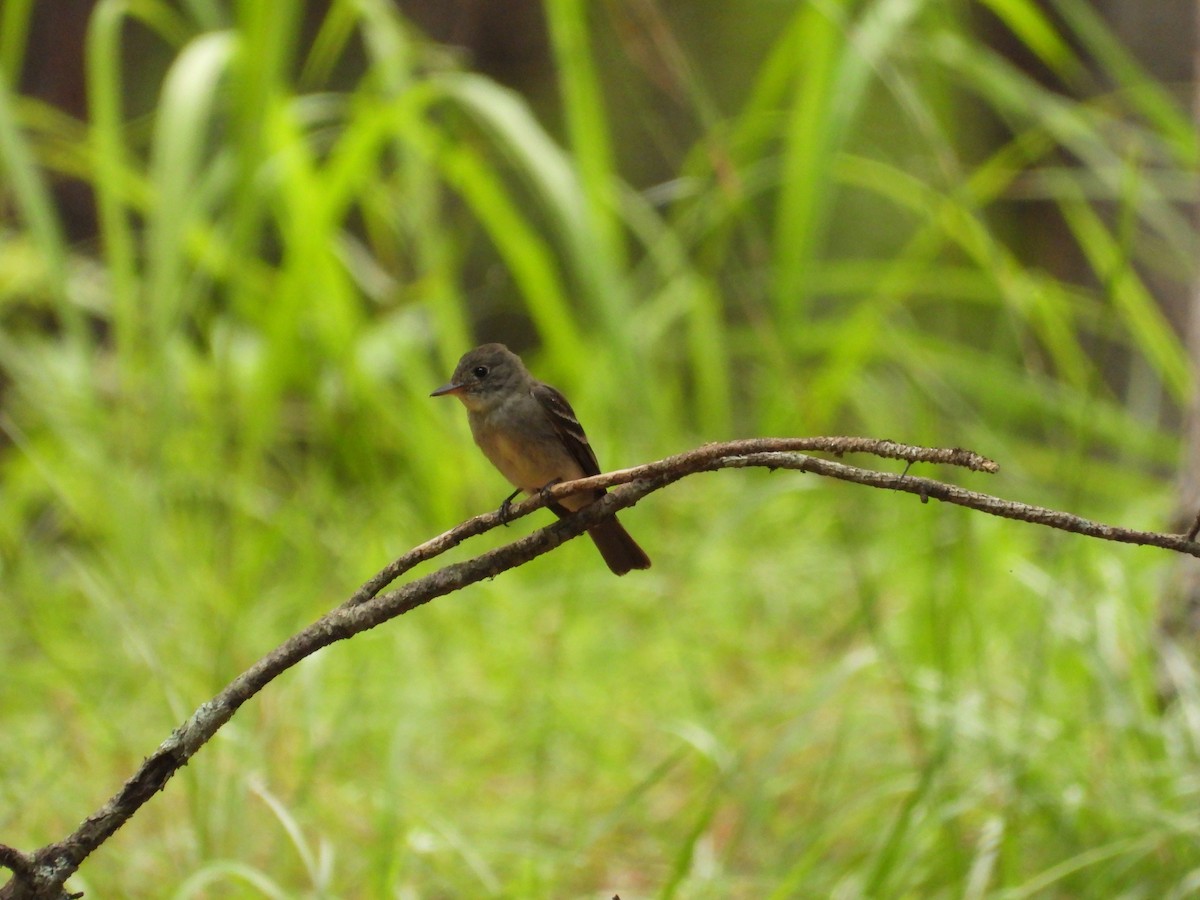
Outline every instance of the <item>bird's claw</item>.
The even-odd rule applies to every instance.
[[[560,477],[554,479],[542,486],[539,490],[539,494],[542,500],[548,503],[550,499],[548,495],[549,490],[556,485],[562,483],[563,479]]]
[[[518,489],[504,499],[498,511],[499,516],[502,523],[506,528],[511,520],[511,507],[513,499],[521,492]]]

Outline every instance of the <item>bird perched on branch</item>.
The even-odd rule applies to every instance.
[[[449,383],[432,392],[431,396],[455,396],[465,405],[474,440],[491,462],[517,490],[505,501],[505,505],[521,491],[531,494],[555,484],[601,473],[597,458],[570,404],[558,390],[533,378],[519,357],[501,343],[486,343],[462,356]],[[650,559],[614,516],[587,530],[609,568],[617,575],[651,567]],[[549,506],[559,517],[578,510],[600,498],[606,491],[599,489],[562,498]]]

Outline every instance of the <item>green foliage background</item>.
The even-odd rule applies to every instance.
[[[527,324],[530,367],[573,398],[607,466],[631,465],[717,438],[845,432],[976,449],[1002,461],[1000,477],[944,473],[973,487],[1134,526],[1161,527],[1171,514],[1176,412],[1191,389],[1188,362],[1149,287],[1189,280],[1197,248],[1183,205],[1195,192],[1196,139],[1182,105],[1146,77],[1080,0],[1053,0],[1054,23],[1030,1],[812,0],[753,8],[773,29],[743,96],[716,91],[704,57],[677,58],[675,73],[699,135],[666,183],[633,184],[590,6],[581,0],[545,0],[560,103],[550,130],[522,99],[420,38],[384,0],[335,1],[312,41],[300,41],[300,3],[103,1],[89,25],[87,124],[14,93],[32,5],[9,0],[0,12],[0,375],[0,591],[0,840],[29,849],[72,831],[197,704],[404,549],[499,501],[507,488],[470,444],[461,410],[426,395],[504,315]],[[1187,896],[1198,886],[1200,699],[1186,670],[1178,703],[1161,713],[1155,703],[1154,608],[1169,558],[791,474],[727,473],[688,480],[625,515],[656,566],[616,581],[583,541],[317,656],[251,704],[71,882],[96,897],[900,897]],[[1062,219],[1083,276],[1071,281],[1037,267],[1010,225],[1022,203]],[[101,238],[86,248],[68,242],[47,185],[61,175],[87,180],[96,193]],[[130,33],[161,47],[170,62],[146,114],[128,111]],[[1070,92],[1034,82],[974,34],[983,6]]]

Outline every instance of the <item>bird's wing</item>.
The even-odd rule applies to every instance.
[[[556,432],[586,475],[600,474],[600,469],[597,459],[584,431],[568,401],[559,391],[548,385],[538,382],[533,389],[533,395],[538,401],[546,413]]]

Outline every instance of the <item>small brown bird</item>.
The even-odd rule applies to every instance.
[[[461,358],[449,383],[433,392],[431,396],[456,395],[466,408],[474,440],[491,462],[514,487],[531,494],[555,483],[600,474],[599,463],[571,406],[558,390],[533,378],[519,357],[502,344],[488,343],[471,350]],[[648,556],[614,517],[587,530],[610,569],[617,575],[651,566]],[[562,517],[586,506],[606,493],[603,489],[563,498],[549,507]]]

